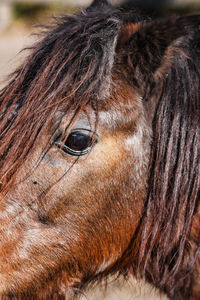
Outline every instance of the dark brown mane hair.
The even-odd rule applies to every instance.
[[[196,280],[195,276],[190,276],[199,259],[200,243],[200,235],[198,226],[191,232],[192,223],[199,218],[198,214],[200,195],[200,47],[200,30],[195,28],[200,25],[200,16],[174,17],[153,21],[133,11],[131,15],[114,9],[109,6],[102,6],[97,10],[93,6],[77,15],[62,17],[44,33],[44,37],[33,48],[31,53],[14,75],[11,81],[0,93],[0,177],[2,192],[6,192],[10,183],[26,159],[34,150],[34,146],[41,134],[50,123],[54,115],[61,108],[65,113],[74,112],[72,119],[76,117],[89,102],[98,111],[98,106],[101,101],[106,101],[112,87],[114,73],[131,85],[142,95],[144,105],[153,133],[149,168],[148,191],[141,220],[129,246],[121,259],[108,273],[132,271],[137,278],[144,278],[164,292],[172,299],[190,299],[192,281]],[[142,26],[124,45],[120,46],[119,35],[122,27],[130,22],[135,23],[141,22]],[[58,124],[54,124],[52,131],[56,131]],[[50,147],[50,139],[44,151]],[[155,103],[150,99],[156,99]]]
[[[192,225],[199,220],[200,178],[200,85],[200,34],[199,30],[192,30],[185,33],[176,41],[166,48],[164,45],[169,45],[169,39],[179,36],[181,27],[184,28],[184,23],[188,21],[182,17],[172,17],[167,20],[159,21],[155,20],[144,29],[145,33],[141,30],[134,36],[131,46],[134,50],[131,60],[131,67],[140,69],[132,79],[136,86],[144,86],[144,93],[143,100],[151,115],[152,96],[160,93],[155,89],[155,73],[162,66],[163,70],[157,76],[164,76],[160,95],[157,100],[152,123],[153,135],[151,157],[149,167],[148,192],[143,217],[130,247],[125,256],[133,256],[134,251],[137,247],[138,239],[141,240],[137,259],[133,264],[133,271],[136,276],[145,278],[165,292],[172,299],[188,299],[192,299],[191,287],[199,276],[198,272],[191,276],[195,263],[199,264],[200,240],[199,224],[191,234]],[[141,45],[144,55],[139,54]],[[154,36],[154,29],[157,25],[157,31]],[[171,24],[177,22],[175,29]],[[175,30],[171,35],[170,30]],[[161,43],[162,47],[157,46]]]
[[[153,121],[153,141],[150,167],[149,188],[148,195],[143,222],[145,229],[142,233],[140,253],[139,268],[143,275],[146,273],[147,277],[174,299],[181,299],[181,295],[184,294],[186,299],[190,299],[190,286],[192,282],[190,275],[200,251],[200,237],[198,228],[195,236],[191,237],[190,230],[195,214],[198,214],[200,178],[200,146],[199,142],[200,138],[200,103],[199,99],[200,93],[200,88],[199,57],[200,51],[196,52],[194,40],[200,42],[200,34],[198,33],[191,36],[187,41],[183,40],[180,43],[184,53],[183,57],[176,53],[174,60],[174,66],[168,71],[167,75],[160,99],[158,103]]]

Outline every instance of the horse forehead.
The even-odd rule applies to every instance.
[[[130,124],[132,120],[133,122],[133,116],[132,118],[128,117],[121,111],[107,110],[109,111],[103,111],[99,112],[99,116],[100,124],[104,125],[109,128],[112,129],[116,129],[120,127],[120,125],[124,127],[124,126]]]
[[[122,109],[115,109],[109,108],[111,109],[99,111],[98,114],[98,123],[97,132],[101,131],[101,127],[104,127],[113,130],[124,129],[129,128],[135,124],[135,122],[138,118],[139,111],[131,110],[131,109],[127,111]],[[89,130],[93,130],[95,127],[97,114],[90,106],[83,111],[81,112],[80,113],[76,121],[73,123],[72,128],[85,128]],[[56,113],[56,119],[61,119],[60,123],[59,128],[64,131],[69,125],[69,123],[73,116],[73,113],[66,114],[62,114],[58,113],[57,115]]]
[[[112,130],[127,130],[134,128],[137,121],[141,118],[144,113],[144,110],[142,98],[135,90],[128,86],[123,84],[120,80],[118,87],[111,90],[108,98],[99,100],[96,103],[98,107],[97,111],[95,110],[95,106],[93,102],[89,103],[79,112],[78,116],[72,126],[73,127],[85,128],[92,129],[96,127],[96,121],[98,117],[98,122],[97,131],[101,131],[101,127],[106,127]],[[64,130],[68,127],[70,123],[74,116],[74,111],[72,110],[65,113],[62,109],[56,112],[56,120],[62,120],[59,127]]]
[[[100,123],[105,125],[110,128],[115,128],[120,127],[124,129],[130,129],[135,126],[138,120],[142,117],[143,113],[143,109],[142,98],[138,96],[132,99],[128,99],[127,102],[121,102],[113,105],[113,106],[106,110],[101,110],[99,113],[99,117]]]

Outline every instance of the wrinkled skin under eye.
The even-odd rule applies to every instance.
[[[82,129],[76,129],[70,133],[65,141],[62,140],[60,135],[53,144],[55,145],[62,149],[64,152],[73,156],[81,156],[87,154],[90,150],[93,143],[96,142],[96,138],[94,141],[93,136],[90,130]]]

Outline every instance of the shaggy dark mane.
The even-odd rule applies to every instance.
[[[199,253],[200,249],[200,236],[198,231],[196,236],[191,236],[190,230],[194,216],[198,214],[200,178],[200,146],[199,142],[200,138],[200,103],[199,99],[200,91],[200,77],[199,60],[200,48],[192,55],[195,47],[194,40],[200,45],[200,34],[197,33],[189,38],[187,42],[182,42],[182,49],[184,49],[185,56],[176,55],[174,61],[174,67],[169,71],[161,97],[157,107],[153,123],[153,140],[150,175],[149,180],[149,191],[146,210],[143,225],[145,229],[142,233],[140,253],[139,270],[146,275],[150,282],[154,282],[156,286],[164,290],[168,295],[174,299],[182,299],[183,294],[190,300],[190,286],[195,279],[190,276]]]
[[[143,217],[137,231],[129,248],[122,259],[125,261],[129,255],[134,258],[139,240],[141,242],[136,260],[133,264],[128,264],[128,269],[133,265],[133,273],[139,278],[145,278],[167,294],[172,299],[188,299],[196,299],[192,293],[191,286],[198,284],[199,273],[194,272],[195,263],[199,267],[200,238],[199,227],[191,233],[191,228],[196,217],[199,221],[200,181],[200,99],[200,59],[200,34],[198,30],[188,30],[187,19],[180,17],[178,24],[181,25],[174,28],[172,24],[176,21],[176,17],[163,21],[155,21],[144,27],[144,37],[142,30],[133,36],[132,46],[129,57],[123,56],[127,59],[122,62],[127,66],[126,73],[131,75],[124,79],[133,84],[144,92],[143,97],[149,111],[152,103],[148,104],[149,100],[155,94],[159,95],[155,88],[155,82],[154,71],[163,64],[164,74],[159,74],[163,79],[161,94],[157,102],[152,124],[153,133],[152,150],[149,171],[148,194]],[[179,35],[179,30],[183,31],[186,24],[188,32],[183,33],[188,37],[179,39],[173,45],[174,49],[173,58],[167,53],[171,49],[163,45],[169,44],[169,39]],[[158,27],[156,40],[153,30],[154,26]],[[165,54],[168,61],[164,59],[158,60]],[[130,72],[133,67],[136,71],[136,75]],[[140,47],[143,47],[144,56],[140,52]],[[175,30],[171,36],[170,30]],[[162,47],[157,47],[160,42]],[[188,16],[192,19],[196,16]],[[200,22],[197,16],[196,21]],[[161,30],[165,34],[160,34]]]

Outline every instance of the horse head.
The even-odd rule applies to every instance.
[[[84,288],[88,283],[117,274],[145,279],[173,299],[199,299],[199,262],[200,238],[199,190],[200,103],[199,61],[200,49],[200,15],[177,16],[153,20],[134,11],[127,13],[114,9],[104,1],[94,1],[89,8],[74,16],[64,16],[58,19],[55,24],[47,28],[40,41],[34,45],[30,54],[0,94],[0,179],[1,183],[0,218],[0,296],[4,299],[62,299],[69,288]]]

